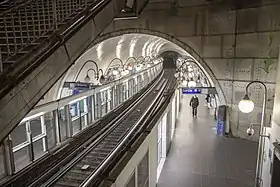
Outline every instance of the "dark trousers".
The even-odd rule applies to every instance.
[[[192,107],[192,112],[193,116],[197,116],[197,107]]]

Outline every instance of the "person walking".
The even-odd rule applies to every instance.
[[[192,111],[193,117],[197,117],[197,109],[199,105],[199,101],[196,95],[195,95],[191,98],[190,103],[191,108],[192,106]]]
[[[207,109],[211,108],[211,98],[210,94],[207,94],[205,98],[206,104],[206,106],[209,108]]]

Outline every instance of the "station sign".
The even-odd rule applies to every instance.
[[[182,94],[201,94],[201,89],[199,88],[182,88]]]
[[[77,89],[89,89],[93,86],[92,85],[91,83],[77,82],[65,82],[63,86],[64,88]]]

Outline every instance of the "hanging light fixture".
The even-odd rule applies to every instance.
[[[182,68],[185,69],[187,69],[187,65],[186,64],[182,64]]]
[[[191,78],[192,79],[188,82],[188,86],[191,87],[196,87],[196,82]]]
[[[140,64],[136,66],[135,69],[136,71],[140,71],[141,69],[141,68]]]
[[[130,65],[128,65],[127,69],[130,71],[134,68]]]
[[[253,111],[254,107],[254,102],[250,99],[248,95],[246,94],[243,99],[239,102],[238,106],[241,112],[245,113],[249,113]]]
[[[85,82],[89,82],[91,80],[89,76],[90,75],[86,75],[86,77],[84,79]]]
[[[117,74],[118,76],[119,72],[118,70],[114,70],[113,69],[112,74],[116,76]]]
[[[175,78],[178,78],[179,76],[179,72],[176,72],[174,75]]]
[[[122,71],[121,74],[123,76],[125,76],[129,74],[129,70],[125,69],[127,70]]]
[[[188,84],[188,81],[187,80],[183,80],[182,83],[182,84],[185,88]]]

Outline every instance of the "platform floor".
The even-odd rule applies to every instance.
[[[184,96],[182,102],[182,107],[175,133],[174,138],[159,179],[157,187],[253,187],[257,150],[257,144],[246,140],[241,140],[216,136],[214,128],[215,126],[215,122],[213,118],[209,113],[207,109],[204,105],[204,97],[199,97],[200,103],[198,114],[198,118],[196,119],[192,117],[189,105],[190,96]]]

